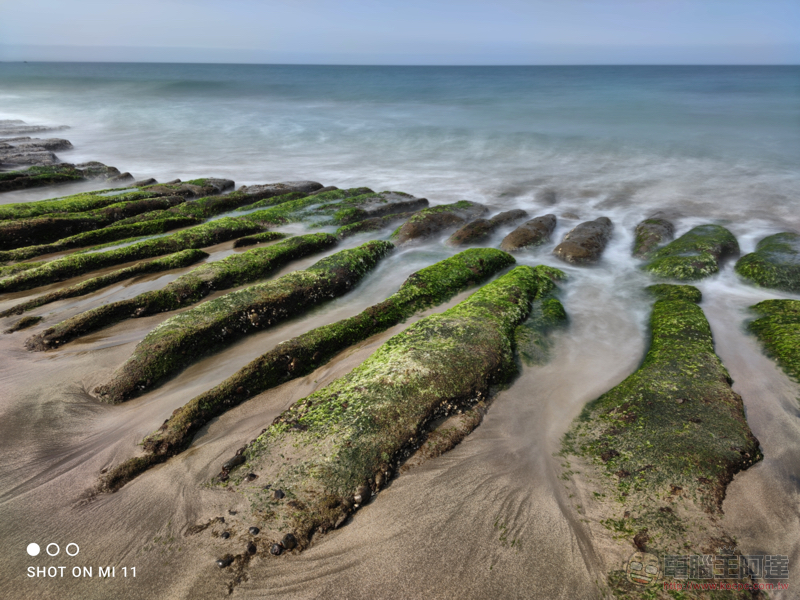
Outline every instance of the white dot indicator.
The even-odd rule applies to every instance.
[[[31,556],[37,556],[40,552],[40,548],[38,544],[34,543],[30,543],[27,547],[27,553]]]

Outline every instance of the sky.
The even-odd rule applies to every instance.
[[[139,0],[122,2],[114,0],[0,0],[0,60],[265,63],[470,65],[567,64],[800,64],[800,0],[469,0]]]

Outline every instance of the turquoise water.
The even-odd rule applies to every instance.
[[[788,226],[799,226],[794,210],[800,188],[800,67],[361,67],[229,65],[0,63],[0,117],[71,125],[71,131],[54,134],[70,138],[77,149],[61,154],[64,161],[100,160],[141,177],[165,179],[212,175],[231,177],[240,184],[304,178],[338,186],[367,185],[377,189],[400,189],[440,202],[464,198],[500,205],[531,205],[545,188],[554,190],[564,211],[632,209],[631,218],[665,207],[713,218],[763,218]]]

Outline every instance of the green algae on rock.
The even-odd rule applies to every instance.
[[[418,239],[429,237],[443,230],[459,227],[469,221],[485,214],[488,210],[484,205],[468,201],[460,201],[455,203],[435,206],[420,210],[393,233],[391,239],[397,243],[402,244]]]
[[[0,280],[0,293],[24,290],[46,284],[60,281],[99,269],[124,263],[173,253],[185,249],[194,249],[209,246],[240,237],[262,231],[263,227],[250,221],[231,218],[223,218],[155,239],[142,241],[129,246],[103,252],[74,254],[51,261]]]
[[[104,485],[111,490],[117,489],[141,471],[163,461],[188,447],[195,433],[210,420],[261,392],[308,373],[326,363],[339,352],[375,334],[386,330],[419,311],[447,300],[464,289],[482,281],[515,262],[507,253],[491,249],[470,249],[412,274],[395,294],[353,317],[319,327],[278,345],[250,363],[216,387],[198,396],[174,412],[158,431],[144,441],[146,456],[133,458],[111,471],[104,480]]]
[[[702,298],[702,294],[700,290],[693,286],[689,285],[665,284],[656,284],[645,287],[645,290],[654,298],[660,300],[685,300],[697,304],[701,302]]]
[[[793,292],[800,292],[800,235],[789,232],[784,232],[768,236],[759,241],[754,252],[741,257],[735,265],[735,272],[750,283],[761,287],[777,289]]]
[[[20,330],[28,328],[33,326],[39,323],[44,317],[38,316],[26,316],[21,319],[15,323],[12,327],[4,331],[5,334],[10,334]]]
[[[250,246],[273,241],[289,237],[290,234],[282,233],[280,232],[268,231],[262,233],[243,237],[236,240],[233,244],[234,248],[238,248]]]
[[[102,276],[95,277],[74,285],[59,289],[26,301],[0,312],[0,318],[22,313],[40,306],[63,299],[84,295],[133,277],[139,275],[161,272],[188,266],[209,257],[208,253],[198,249],[189,249],[147,262],[140,262],[130,267],[124,268]]]
[[[796,381],[800,381],[800,300],[789,300],[774,299],[763,301],[749,308],[761,316],[748,324],[748,330],[754,334],[763,345],[767,355],[774,359],[787,375]]]
[[[175,217],[158,220],[153,220],[123,225],[114,224],[110,226],[59,239],[55,242],[36,246],[29,246],[6,251],[0,251],[0,261],[20,261],[42,255],[114,241],[121,241],[133,237],[154,235],[180,228],[198,224],[199,220],[192,217]]]
[[[591,480],[596,492],[593,510],[606,518],[599,523],[616,535],[631,539],[638,548],[657,554],[702,554],[700,547],[689,542],[688,530],[701,538],[715,526],[715,517],[720,511],[726,488],[736,473],[750,467],[763,458],[757,441],[746,422],[742,398],[731,389],[729,374],[715,354],[711,330],[701,308],[693,302],[699,297],[682,286],[670,292],[665,285],[649,291],[657,296],[650,318],[651,345],[641,367],[621,383],[586,406],[564,438],[562,456],[574,456],[586,466],[579,478]]]
[[[248,287],[202,303],[161,323],[138,344],[133,355],[114,375],[112,381],[94,390],[105,401],[115,403],[125,401],[134,395],[150,389],[195,361],[206,353],[220,350],[243,336],[268,327],[305,311],[329,299],[342,295],[351,289],[395,247],[390,242],[372,241],[353,249],[343,250],[319,261],[305,270],[291,272],[277,279]],[[287,243],[297,238],[290,238]]]
[[[76,194],[56,199],[0,205],[0,220],[11,220],[28,219],[55,213],[80,213],[97,210],[114,204],[162,197],[179,196],[184,199],[220,193],[232,185],[233,181],[208,178],[194,180],[178,184],[158,184],[135,189],[127,188],[108,189]]]
[[[23,170],[8,171],[0,173],[0,192],[11,191],[64,183],[84,181],[94,179],[109,179],[120,175],[119,170],[113,167],[108,167],[99,163],[89,163],[82,165],[77,165],[65,163],[51,165],[33,166]]]
[[[383,230],[396,223],[406,221],[417,213],[397,213],[378,217],[372,217],[350,224],[339,227],[335,232],[338,238],[342,239],[364,232],[371,232]]]
[[[643,268],[652,273],[669,279],[686,280],[698,280],[714,274],[719,271],[721,261],[730,256],[738,255],[739,249],[738,242],[731,232],[719,225],[708,224],[696,227],[652,253]]]
[[[484,241],[497,229],[502,226],[514,223],[528,216],[526,211],[518,209],[514,209],[508,211],[502,212],[494,216],[490,219],[479,219],[471,222],[465,225],[452,234],[446,243],[455,246],[477,243]]]
[[[674,225],[669,221],[663,218],[655,217],[646,219],[636,226],[633,250],[633,256],[639,258],[644,258],[654,249],[661,244],[671,240],[674,236]]]
[[[538,292],[531,306],[531,311],[528,317],[515,331],[515,341],[517,352],[523,363],[529,366],[546,364],[550,358],[550,350],[551,346],[550,333],[559,328],[566,326],[568,322],[568,316],[561,302],[556,296],[557,288],[554,282],[565,279],[565,274],[561,271],[552,267],[538,266],[537,275],[540,279]]]
[[[399,463],[424,441],[426,427],[437,418],[477,404],[490,396],[493,386],[507,383],[516,372],[513,339],[514,329],[526,318],[540,281],[532,267],[520,266],[482,288],[450,310],[424,318],[389,340],[352,372],[298,402],[280,415],[267,430],[244,450],[245,464],[229,475],[236,488],[249,497],[255,514],[269,530],[292,529],[302,550],[315,532],[325,532],[338,526],[361,504],[367,501],[397,469]],[[269,491],[249,485],[244,472],[253,472],[292,499],[288,502],[275,501]]]
[[[227,289],[255,281],[264,277],[292,261],[329,248],[336,244],[338,240],[333,234],[317,233],[294,237],[269,247],[257,248],[216,261],[206,263],[181,276],[160,290],[147,291],[132,298],[106,304],[73,316],[28,339],[25,344],[30,351],[41,351],[65,344],[77,338],[130,318],[138,318],[181,308],[197,302],[214,291]]]

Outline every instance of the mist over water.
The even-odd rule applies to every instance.
[[[556,335],[550,364],[524,369],[513,385],[498,395],[482,426],[453,451],[400,477],[345,527],[298,557],[259,566],[240,593],[324,597],[467,597],[475,588],[503,596],[593,598],[597,574],[605,571],[555,472],[560,437],[584,405],[635,371],[647,348],[646,325],[650,303],[641,290],[653,281],[631,256],[634,226],[643,218],[664,210],[679,235],[696,225],[715,221],[731,229],[745,254],[765,235],[800,228],[800,67],[339,67],[227,65],[39,64],[0,64],[0,118],[69,125],[72,129],[41,135],[70,138],[76,149],[57,153],[66,162],[98,160],[142,178],[230,177],[239,185],[309,178],[327,185],[406,191],[436,204],[466,199],[488,204],[494,211],[523,208],[533,216],[553,212],[559,219],[550,244],[517,256],[518,263],[558,265],[571,277],[562,292],[571,327]],[[20,348],[27,332],[0,339],[9,361],[0,365],[0,420],[15,440],[15,467],[0,479],[0,507],[16,516],[10,537],[21,544],[35,531],[66,531],[91,552],[114,558],[136,551],[159,531],[180,536],[187,526],[231,508],[202,486],[222,459],[255,435],[287,405],[353,368],[390,335],[380,336],[305,378],[267,392],[224,415],[197,436],[192,451],[154,470],[86,510],[71,505],[102,469],[134,454],[138,440],[159,426],[172,411],[278,343],[313,327],[353,314],[393,293],[411,272],[456,253],[439,239],[395,251],[351,293],[315,309],[309,316],[260,333],[198,363],[162,387],[120,407],[98,406],[81,392],[105,380],[163,315],[118,324],[51,353],[29,356]],[[733,274],[731,260],[718,275],[698,284],[720,354],[743,397],[749,422],[764,449],[765,461],[736,476],[726,499],[727,526],[747,551],[789,555],[793,566],[800,560],[800,517],[796,484],[800,458],[797,386],[770,362],[743,328],[748,306],[767,298],[798,296],[748,287]],[[603,215],[613,219],[614,235],[597,267],[579,268],[556,261],[550,250],[571,227]],[[33,311],[48,326],[88,308],[160,287],[188,270],[142,277],[83,298],[65,300]],[[182,580],[158,561],[149,562],[150,585],[170,588],[169,597],[188,597],[214,579],[206,568],[214,556],[194,553],[177,562],[187,571]],[[74,190],[68,186],[2,194],[0,202],[41,199]],[[521,554],[497,544],[497,518],[524,541]],[[117,518],[127,529],[101,541],[82,532]],[[392,594],[373,574],[390,572],[399,574]],[[213,248],[211,261],[233,254],[230,242]],[[313,265],[319,255],[288,264],[280,273]],[[39,436],[57,414],[59,437]],[[37,290],[3,297],[4,309]],[[69,503],[62,499],[58,481],[69,478]],[[367,241],[366,233],[325,254]],[[497,232],[487,245],[496,247],[506,231]],[[65,592],[54,584],[47,589],[54,597]],[[792,566],[793,590],[800,583]]]

